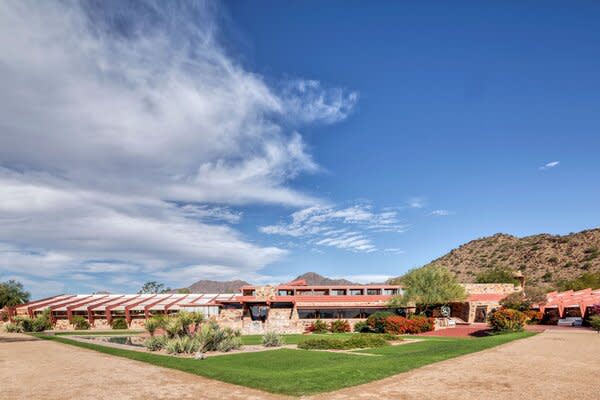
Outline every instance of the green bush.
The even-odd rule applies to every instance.
[[[262,340],[262,342],[263,346],[268,347],[279,347],[284,344],[284,340],[282,335],[275,332],[267,332],[263,335]]]
[[[164,336],[151,336],[145,340],[144,345],[149,351],[156,351],[160,350],[164,348],[166,343],[166,337]]]
[[[343,333],[350,332],[351,328],[350,323],[346,320],[336,320],[331,322],[330,327],[330,331],[333,333]]]
[[[24,316],[16,316],[14,319],[14,323],[18,326],[19,326],[21,332],[32,332],[33,330],[33,321],[31,318]]]
[[[385,311],[379,311],[374,313],[367,318],[367,323],[371,330],[376,333],[385,333],[385,323],[387,318],[391,316],[395,316],[396,314],[391,312]]]
[[[145,330],[151,335],[149,336],[154,336],[155,331],[159,328],[163,327],[165,322],[165,319],[161,317],[155,316],[146,320],[144,326]]]
[[[591,327],[599,333],[600,333],[600,315],[594,315],[590,317],[589,320]]]
[[[18,333],[23,332],[22,327],[19,325],[15,323],[5,323],[4,326],[5,331],[9,333]]]
[[[498,333],[522,331],[525,324],[528,318],[526,314],[520,311],[510,309],[502,308],[493,312],[489,316],[488,321],[494,331]]]
[[[354,332],[363,333],[367,333],[372,332],[371,328],[370,327],[367,323],[366,321],[358,321],[354,326]]]
[[[314,349],[329,350],[333,349],[338,350],[381,347],[389,345],[389,343],[382,337],[378,335],[353,335],[347,338],[330,338],[326,337],[314,338],[310,338],[302,341],[298,344],[298,348],[309,350]]]
[[[111,325],[112,329],[128,329],[128,325],[125,319],[123,318],[116,318],[112,320]]]
[[[196,336],[184,336],[168,339],[164,347],[168,354],[179,354],[181,353],[190,354],[197,352],[201,346],[201,340]]]
[[[86,330],[90,329],[90,324],[88,320],[84,317],[79,315],[78,316],[74,316],[72,320],[72,324],[76,330]]]
[[[202,352],[211,351],[217,351],[226,352],[241,347],[241,332],[227,327],[225,328],[220,327],[216,322],[212,321],[211,322],[202,326],[198,333],[198,337],[200,338],[200,349]]]

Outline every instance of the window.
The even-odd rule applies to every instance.
[[[317,310],[312,309],[299,309],[298,312],[299,319],[316,319],[317,317]]]
[[[352,296],[359,296],[363,294],[363,290],[361,289],[350,289],[349,294]]]
[[[333,289],[330,291],[330,295],[333,296],[342,296],[346,295],[346,290],[344,289]]]
[[[268,313],[268,307],[266,306],[253,305],[248,308],[252,321],[259,321],[263,322],[267,319]]]
[[[324,319],[333,319],[338,318],[338,310],[326,309],[320,309],[322,310],[318,310],[319,318]]]
[[[344,309],[340,310],[340,317],[346,319],[354,319],[361,318],[361,310],[359,309]]]
[[[255,290],[253,289],[247,289],[243,291],[243,295],[246,296],[255,296]]]
[[[293,294],[293,290],[285,290],[281,289],[279,290],[278,291],[278,296],[292,296]]]
[[[381,290],[379,289],[368,289],[367,292],[368,295],[379,295],[381,294]]]
[[[397,293],[397,289],[384,289],[384,295],[396,295]]]

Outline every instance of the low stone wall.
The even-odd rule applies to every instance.
[[[464,283],[460,285],[462,285],[469,294],[509,294],[522,291],[522,287],[518,286],[508,283],[486,283],[482,284],[476,283]]]

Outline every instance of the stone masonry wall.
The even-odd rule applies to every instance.
[[[464,283],[460,285],[462,285],[469,294],[509,294],[522,291],[522,288],[509,283],[486,283],[482,284],[474,283]]]

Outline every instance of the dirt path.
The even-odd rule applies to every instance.
[[[263,399],[280,399],[283,398],[260,391],[229,384],[174,370],[157,367],[149,364],[112,356],[63,344],[35,339],[25,335],[8,334],[0,333],[0,400],[31,399],[62,400],[105,399],[109,400],[158,399],[246,399],[250,400]]]
[[[547,332],[528,339],[512,342],[500,347],[442,362],[375,382],[313,397],[310,399],[399,399],[451,399],[478,400],[531,399],[535,400],[570,399],[592,399],[600,390],[600,335],[591,332],[561,331]],[[279,399],[283,397],[224,383],[185,373],[52,342],[36,340],[24,335],[0,335],[0,398],[9,400],[26,398],[37,399],[174,399]]]
[[[436,399],[487,400],[564,400],[595,399],[600,398],[600,335],[589,331],[552,330],[527,339],[521,340],[484,351],[430,365],[407,373],[394,376],[378,381],[313,397],[313,399],[352,400],[359,399],[432,400]]]

